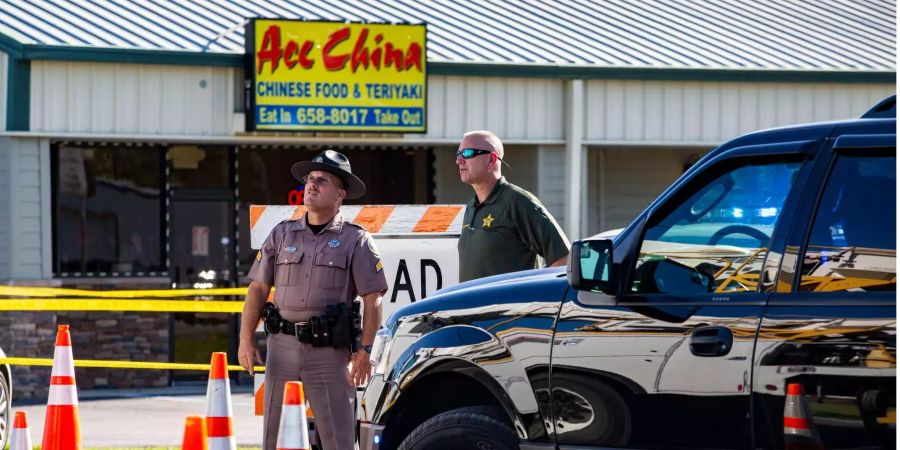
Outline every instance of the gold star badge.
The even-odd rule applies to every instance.
[[[482,227],[485,228],[490,228],[492,223],[494,220],[490,213],[488,216],[483,219],[483,222]]]

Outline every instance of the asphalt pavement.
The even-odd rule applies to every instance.
[[[160,389],[104,390],[79,392],[79,402],[81,433],[84,447],[136,447],[159,446],[180,447],[186,415],[205,415],[205,385],[196,385]],[[260,447],[262,439],[262,417],[254,415],[254,402],[250,387],[232,385],[232,399],[234,432],[239,446],[250,447]],[[46,403],[18,405],[13,399],[13,411],[22,410],[27,412],[33,443],[37,445],[41,444],[46,408]]]

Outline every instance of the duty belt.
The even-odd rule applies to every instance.
[[[328,323],[322,323],[320,317],[313,317],[308,321],[292,322],[282,319],[278,327],[274,332],[284,334],[295,336],[300,342],[312,344],[325,342],[329,342]],[[319,326],[314,326],[314,322],[320,322]],[[314,332],[314,329],[323,331]]]

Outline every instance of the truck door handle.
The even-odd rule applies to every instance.
[[[695,329],[692,333],[689,346],[692,354],[703,357],[714,357],[726,355],[730,352],[733,342],[733,333],[729,328],[718,326],[709,326]]]

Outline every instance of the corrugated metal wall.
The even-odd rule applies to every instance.
[[[634,148],[593,148],[588,151],[588,173],[587,226],[584,236],[626,226],[663,191],[683,173],[686,163],[703,155],[709,149]]]
[[[31,98],[30,127],[32,131],[74,133],[108,133],[162,135],[232,135],[234,99],[234,69],[213,67],[33,61],[31,68]]]
[[[540,146],[537,151],[538,190],[534,192],[548,210],[556,219],[563,229],[567,230],[565,211],[565,191],[567,187],[565,173],[565,149],[560,146]],[[569,235],[570,241],[574,238]]]
[[[565,110],[564,93],[564,80],[512,78],[428,76],[427,138],[443,138],[458,139],[467,131],[484,129],[493,131],[504,140],[542,140],[563,139]]]
[[[49,204],[49,161],[45,160],[50,153],[41,149],[47,142],[36,139],[24,139],[0,138],[0,202],[0,279],[39,279],[45,276],[44,269],[49,267],[49,261],[45,261],[50,252],[51,241],[49,236],[50,224]]]
[[[474,195],[473,189],[468,185],[461,182],[455,160],[456,146],[435,147],[435,191],[436,203],[461,204],[468,202]],[[512,145],[505,145],[505,155],[504,160],[511,166],[502,168],[503,175],[508,181],[521,187],[539,196],[538,185],[538,154],[536,148],[532,146]]]
[[[878,101],[894,93],[897,87],[890,84],[817,84],[721,82],[630,81],[591,80],[586,83],[585,108],[585,140],[643,143],[693,143],[708,142],[717,143],[755,130],[801,123],[859,117]]]

